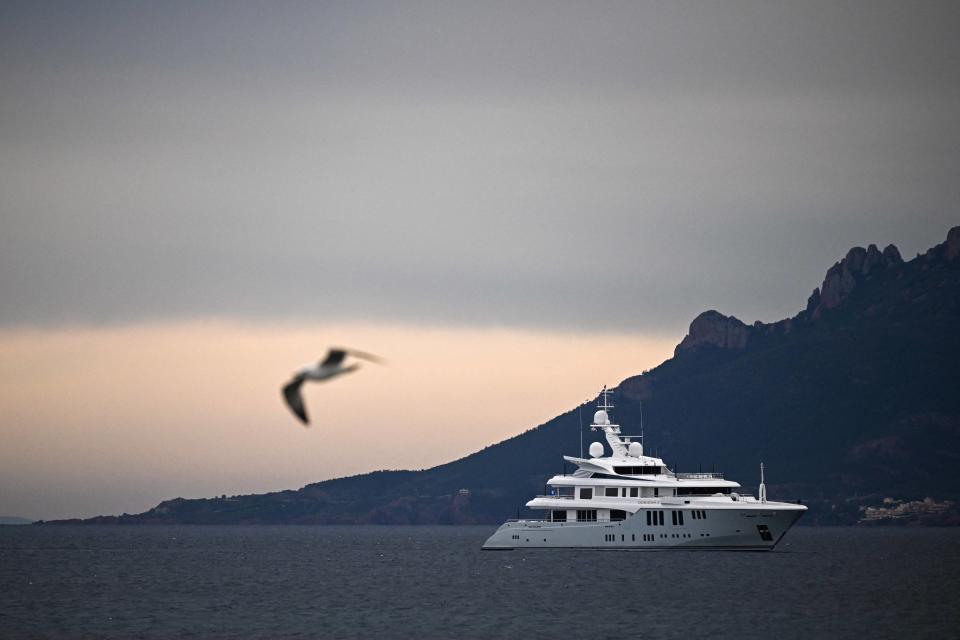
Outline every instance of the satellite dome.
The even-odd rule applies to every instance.
[[[608,415],[605,410],[600,410],[595,413],[594,418],[594,424],[601,425],[609,425],[610,423]]]
[[[633,457],[641,457],[643,454],[643,445],[639,442],[632,442],[629,446],[628,451],[629,455]]]
[[[599,442],[593,442],[589,448],[589,453],[591,457],[595,458],[603,456],[604,450],[603,445]]]

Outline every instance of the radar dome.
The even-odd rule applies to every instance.
[[[643,445],[639,442],[632,442],[629,446],[628,451],[630,456],[635,457],[641,457],[643,454]]]
[[[594,424],[601,425],[606,425],[610,424],[609,418],[607,412],[604,410],[600,410],[595,413],[594,418]]]
[[[603,456],[604,450],[603,445],[599,442],[593,442],[589,448],[589,452],[590,456],[595,458]]]

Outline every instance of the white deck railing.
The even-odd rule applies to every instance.
[[[593,498],[587,499],[583,499],[584,501],[599,502],[607,501],[612,502],[629,502],[635,504],[660,504],[663,498],[673,498],[668,496],[660,497],[650,497],[646,498],[613,496],[596,496]],[[535,498],[573,500],[578,499],[574,496],[564,495],[547,495],[541,494],[535,496]]]

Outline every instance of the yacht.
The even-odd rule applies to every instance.
[[[677,473],[669,469],[661,458],[645,455],[642,436],[622,436],[619,425],[611,422],[610,390],[603,388],[590,431],[603,432],[611,453],[607,456],[602,442],[593,442],[589,447],[589,458],[564,456],[577,470],[570,475],[557,475],[548,480],[545,495],[536,496],[525,505],[544,513],[543,519],[519,519],[506,521],[483,545],[484,550],[508,550],[520,548],[573,548],[651,550],[682,549],[772,550],[807,509],[803,504],[768,501],[761,462],[758,495],[754,497],[736,482],[725,479],[721,473]]]

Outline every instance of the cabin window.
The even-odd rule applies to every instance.
[[[684,518],[683,511],[678,511],[678,517],[679,525],[682,526],[684,525]]]
[[[609,487],[605,488],[605,496],[608,497],[617,497],[618,495],[618,489],[615,487]]]
[[[659,495],[659,490],[658,488],[654,488],[654,497],[658,497]]]
[[[585,500],[592,499],[593,492],[592,488],[580,488],[580,493],[579,498]]]
[[[626,511],[622,510],[612,509],[610,512],[610,521],[621,521],[626,519]]]
[[[594,509],[590,510],[577,510],[577,522],[595,522],[597,519],[597,511]]]
[[[659,516],[659,525],[662,526],[664,525],[664,514],[663,510],[658,512]]]
[[[658,466],[614,466],[614,472],[621,475],[657,475],[661,473],[661,468]]]
[[[651,526],[652,524],[652,512],[650,511],[646,511],[646,522],[647,526]]]
[[[639,495],[639,488],[635,487],[631,487],[629,491],[630,491],[630,497],[638,497]]]
[[[552,515],[552,522],[565,522],[567,519],[567,510],[553,510]]]
[[[671,511],[672,521],[672,525],[676,526],[678,524],[677,511]]]

